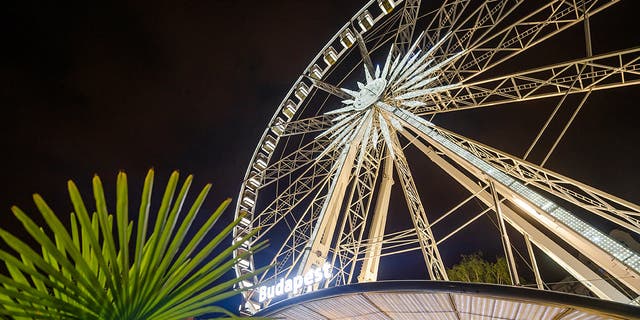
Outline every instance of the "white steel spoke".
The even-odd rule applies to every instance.
[[[352,99],[353,97],[348,93],[333,85],[323,81],[309,77],[308,78],[313,84],[313,85],[322,90],[339,98],[344,99]]]
[[[572,123],[581,109],[584,105],[590,95],[592,91],[588,91],[583,97],[578,106],[577,106],[568,122],[566,123],[561,132],[556,139],[543,160],[540,165],[541,167],[545,165],[546,162],[554,151],[557,146]]]
[[[489,207],[472,217],[461,225],[449,233],[438,240],[437,244],[439,245],[443,242],[459,232],[465,228],[490,211],[494,209],[490,207]],[[486,190],[481,188],[479,192],[483,192]]]
[[[254,213],[252,221],[252,225],[261,225],[262,229],[256,240],[265,234],[276,224],[289,214],[297,206],[324,182],[324,180],[328,179],[331,173],[335,171],[335,167],[333,161],[327,160],[319,161],[314,165],[307,169],[284,190],[263,209],[259,212]]]
[[[290,177],[291,174],[309,165],[313,165],[316,161],[320,162],[332,161],[331,157],[320,159],[316,158],[329,144],[331,140],[325,139],[313,139],[312,141],[287,155],[282,157],[281,159],[271,164],[266,167],[262,167],[262,164],[258,162],[253,175],[249,176],[249,183],[254,184],[256,190],[260,190],[274,182],[278,181],[286,177]],[[255,183],[251,181],[256,181]]]
[[[319,188],[310,204],[306,208],[304,212],[300,217],[296,217],[296,225],[292,229],[280,248],[274,256],[271,262],[274,266],[272,278],[276,278],[282,275],[287,276],[292,272],[294,267],[302,256],[304,249],[308,244],[311,237],[311,233],[322,208],[322,204],[326,199],[328,184],[326,180],[320,188]],[[265,280],[264,275],[260,282]]]
[[[327,183],[325,181],[301,216],[296,217],[297,221],[295,225],[290,231],[287,237],[269,263],[274,266],[272,272],[259,275],[255,280],[256,283],[267,283],[275,279],[282,277],[287,277],[291,274],[301,258],[305,248],[308,244],[311,232],[316,221],[327,193],[326,194]],[[254,291],[250,291],[244,299],[250,299],[258,294]],[[270,300],[264,302],[265,306],[269,304]]]
[[[357,32],[356,35],[356,42],[358,46],[361,56],[362,59],[369,73],[373,73],[374,69],[373,64],[371,60],[370,54],[366,46],[366,44],[361,34]]]
[[[431,223],[432,227],[447,217],[461,207],[477,196],[476,194],[472,194],[472,195],[462,201],[444,214],[434,221]],[[488,186],[482,189],[483,190],[489,187]]]
[[[463,48],[465,53],[461,58],[457,60],[444,71],[450,82],[466,81],[481,74],[485,71],[499,64],[570,27],[580,22],[585,18],[585,13],[592,16],[613,4],[618,0],[580,0],[576,1],[556,0],[549,3],[501,31],[486,39],[482,38],[468,48]]]
[[[469,0],[445,0],[440,8],[435,12],[434,16],[424,30],[425,36],[420,42],[419,48],[427,50],[432,47],[437,43],[448,36],[454,28],[458,20],[462,17],[465,10],[471,1]]]
[[[607,89],[624,86],[640,84],[640,48],[626,50],[536,69],[473,83],[459,85],[449,90],[430,95],[425,95],[420,99],[425,105],[410,109],[415,114],[422,115],[466,109],[491,106],[514,102],[531,100],[584,92]]]
[[[323,114],[315,117],[307,118],[289,122],[285,124],[281,124],[282,130],[281,136],[287,136],[310,133],[314,132],[323,131],[327,129],[331,126],[331,121],[334,117],[330,115]]]
[[[470,49],[482,39],[493,31],[496,26],[513,12],[525,0],[486,0],[471,13],[464,15],[464,20],[458,23],[456,21],[462,18],[461,14],[467,9],[468,1],[463,1],[460,3],[452,4],[452,9],[457,9],[461,6],[457,16],[449,21],[449,28],[441,37],[446,38],[446,43],[438,48],[434,55],[439,61],[445,60],[452,55],[458,52],[464,52],[469,55],[472,51],[465,52]],[[435,42],[432,42],[428,47],[432,47]]]
[[[400,22],[396,35],[394,43],[394,47],[399,51],[396,52],[401,55],[405,54],[412,42],[415,27],[418,16],[420,5],[421,0],[404,0],[404,4],[401,15]]]

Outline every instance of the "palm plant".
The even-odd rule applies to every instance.
[[[210,236],[212,228],[230,202],[229,198],[201,225],[193,237],[186,236],[211,186],[206,184],[184,216],[180,216],[193,176],[188,176],[177,193],[179,173],[173,172],[165,189],[153,227],[150,221],[150,208],[154,171],[150,170],[146,176],[133,240],[134,222],[129,219],[127,179],[125,173],[119,173],[117,178],[115,216],[108,211],[101,181],[96,175],[93,179],[93,196],[95,200],[95,212],[90,214],[75,184],[69,180],[68,189],[74,209],[70,216],[69,231],[37,193],[33,197],[36,205],[47,225],[46,229],[39,226],[18,207],[12,207],[13,214],[19,219],[29,235],[41,246],[40,253],[9,232],[0,228],[0,236],[15,253],[0,250],[0,260],[5,262],[9,275],[0,275],[0,317],[19,319],[181,319],[211,313],[233,316],[230,312],[213,304],[238,293],[236,284],[254,275],[249,274],[226,281],[218,281],[239,260],[264,247],[264,243],[253,245],[251,250],[234,258],[233,251],[247,241],[257,230],[239,239],[216,255],[211,254],[232,231],[239,222],[241,217],[224,228],[221,232]]]

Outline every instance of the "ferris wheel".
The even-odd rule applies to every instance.
[[[377,281],[386,262],[411,253],[411,264],[420,264],[425,276],[433,280],[448,280],[446,269],[453,261],[444,261],[452,241],[458,236],[475,237],[480,247],[492,238],[506,259],[512,284],[519,285],[522,273],[529,273],[536,288],[547,289],[540,271],[545,263],[557,264],[602,299],[631,303],[640,295],[640,254],[610,237],[607,230],[615,227],[636,236],[640,233],[640,206],[544,167],[548,159],[563,139],[592,93],[640,84],[640,47],[596,54],[592,52],[589,17],[605,14],[618,0],[527,1],[521,0],[445,0],[435,9],[420,1],[372,0],[347,21],[315,56],[276,109],[255,150],[239,192],[235,215],[245,214],[233,234],[238,240],[255,230],[248,243],[236,249],[236,255],[250,249],[251,244],[270,239],[271,248],[238,263],[236,270],[238,277],[270,264],[274,267],[242,282],[242,286],[254,288],[246,292],[241,309],[252,314],[280,296],[291,296],[321,287]],[[555,106],[546,111],[522,154],[511,154],[446,128],[455,117],[499,107],[512,108],[532,103]],[[530,56],[568,30],[582,29],[579,45],[580,58],[548,65]],[[438,200],[423,191],[426,185],[451,186],[440,179],[444,176],[459,186],[453,204],[432,206]],[[435,178],[422,174],[428,165],[444,174]],[[541,160],[529,160],[538,149],[545,149]],[[571,110],[569,119],[559,119],[558,110]],[[472,231],[482,220],[491,222],[490,227]],[[543,148],[539,142],[545,138],[552,142]],[[532,60],[535,65],[519,68]]]

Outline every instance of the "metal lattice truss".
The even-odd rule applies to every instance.
[[[449,239],[466,232],[480,219],[494,219],[513,282],[519,284],[519,266],[526,265],[535,276],[537,288],[545,288],[533,249],[534,245],[599,297],[628,303],[640,295],[640,254],[624,246],[589,223],[596,218],[636,235],[640,234],[640,206],[543,167],[545,162],[592,92],[640,84],[640,47],[592,55],[589,18],[619,1],[615,0],[559,0],[534,3],[522,0],[446,0],[435,10],[428,11],[420,1],[377,0],[369,2],[330,39],[293,85],[269,123],[257,147],[241,188],[236,211],[248,213],[234,232],[237,239],[257,227],[261,228],[252,241],[272,239],[270,252],[241,261],[235,269],[239,276],[269,263],[275,267],[241,284],[246,288],[306,274],[328,263],[333,267],[331,279],[305,286],[301,292],[288,292],[289,296],[320,287],[378,280],[381,258],[413,251],[423,257],[425,270],[431,279],[447,280],[446,265],[441,256]],[[514,108],[518,103],[532,100],[549,101],[577,93],[583,93],[583,99],[542,164],[533,163],[437,126],[436,114],[507,104]],[[575,25],[584,25],[587,57],[519,72],[499,72],[505,64]],[[430,198],[420,192],[421,185],[405,148],[415,148],[470,193],[445,213],[429,211]],[[401,230],[387,230],[391,203],[402,198],[404,211],[393,214],[408,215],[412,224]],[[246,292],[241,310],[252,314],[277,297],[267,291],[267,301],[257,301],[255,290]],[[521,238],[529,258],[516,251],[513,242]],[[461,223],[444,222],[451,216],[465,216]],[[547,126],[547,122],[527,153],[525,159]],[[391,197],[394,192],[402,192],[402,197]],[[589,262],[576,256],[578,250]]]
[[[505,76],[473,83],[463,84],[456,88],[436,95],[423,96],[424,105],[410,110],[416,114],[423,115],[465,109],[491,106],[524,101],[613,88],[623,86],[640,84],[640,48],[635,48],[618,52],[606,54]]]
[[[582,183],[516,157],[461,136],[436,126],[432,126],[433,131],[458,145],[472,154],[522,182],[547,192],[583,208],[617,224],[640,233],[640,206],[634,204]]]
[[[353,179],[347,202],[348,206],[345,211],[338,234],[337,244],[332,254],[333,255],[332,264],[335,268],[334,277],[336,284],[346,284],[351,283],[356,271],[356,262],[361,253],[362,248],[358,245],[362,242],[375,190],[374,188],[380,167],[380,163],[382,151],[382,144],[376,145],[371,144],[367,150],[360,165],[354,169]]]
[[[392,147],[395,149],[396,159],[394,163],[398,173],[399,179],[404,190],[405,199],[412,219],[422,253],[426,263],[428,272],[431,279],[441,279],[448,280],[447,274],[434,238],[428,219],[415,183],[413,178],[406,158],[401,150],[397,138],[394,133]]]
[[[586,16],[593,15],[619,1],[603,0],[591,0],[573,1],[555,0],[548,3],[496,33],[495,26],[507,16],[524,1],[492,1],[488,1],[471,15],[458,29],[451,34],[452,42],[447,51],[443,52],[443,58],[461,49],[465,49],[462,57],[443,70],[449,82],[467,80],[480,75],[485,71],[494,67],[568,28],[584,20]],[[463,27],[470,24],[467,30]]]
[[[508,199],[526,209],[529,215],[555,232],[592,259],[598,265],[637,292],[640,288],[640,254],[629,249],[623,245],[618,243],[606,234],[580,219],[567,210],[517,179],[517,175],[493,165],[476,154],[467,150],[463,146],[475,145],[475,150],[481,150],[480,146],[459,136],[457,142],[446,135],[441,134],[442,130],[434,126],[429,122],[404,110],[396,109],[393,112],[412,129],[416,136],[423,139],[470,172],[474,176],[500,185],[499,192]],[[594,188],[582,185],[586,189],[590,189],[592,193],[597,194],[602,198],[611,201],[618,201],[618,199]],[[559,198],[567,200],[576,200],[566,194],[558,194]],[[555,178],[560,180],[558,184],[571,184],[571,179],[564,181],[557,176]],[[514,227],[522,230],[523,226],[512,220]],[[458,171],[450,167],[447,172],[453,175]],[[585,276],[573,271],[579,278]],[[618,225],[627,227],[623,222]],[[486,153],[478,152],[482,155],[486,157]],[[610,293],[602,296],[610,297]]]
[[[394,43],[397,50],[396,53],[400,55],[404,55],[410,46],[412,42],[413,35],[418,16],[420,5],[421,0],[405,0],[405,2],[402,11],[401,18],[396,35]]]

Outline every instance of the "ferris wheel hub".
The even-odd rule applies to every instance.
[[[386,88],[387,82],[384,78],[377,78],[367,82],[365,85],[360,85],[361,89],[354,98],[353,103],[353,110],[358,111],[363,110],[370,107],[378,101]]]

